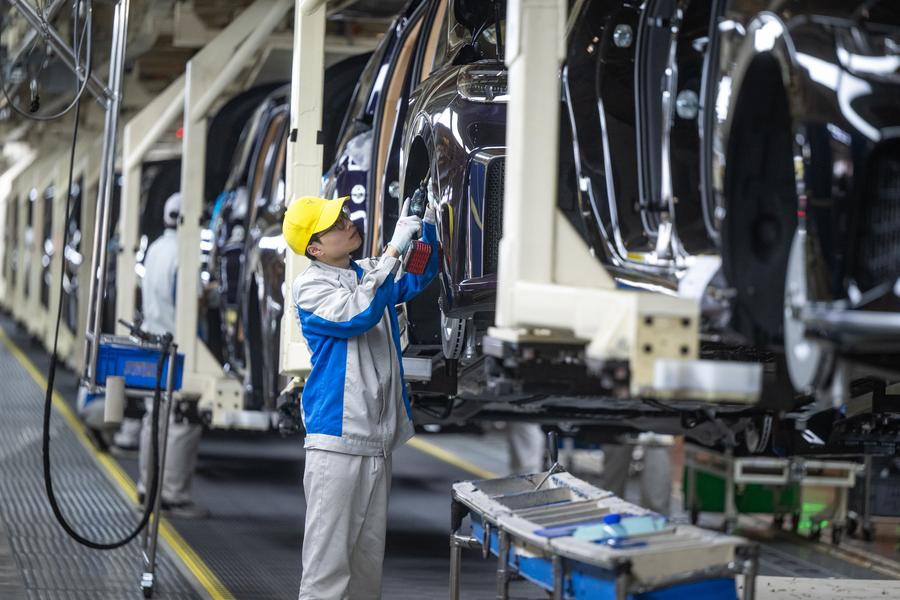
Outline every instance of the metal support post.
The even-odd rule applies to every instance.
[[[863,484],[863,527],[870,527],[872,523],[872,455],[867,454],[863,461],[863,467],[865,470]]]
[[[83,376],[92,390],[96,388],[96,364],[99,336],[101,331],[107,276],[107,246],[111,217],[112,190],[115,174],[116,143],[122,91],[122,81],[130,4],[130,0],[119,0],[115,6],[110,60],[109,79],[110,94],[106,110],[98,202],[99,217],[95,222],[92,259],[88,325],[85,337]]]
[[[846,526],[849,501],[849,487],[839,487],[837,490],[837,504],[834,517],[832,521],[832,538],[835,543],[839,543],[843,536]]]
[[[563,558],[559,555],[555,555],[551,558],[553,577],[553,587],[552,596],[553,600],[565,600],[564,581],[565,583],[565,567]]]
[[[473,548],[479,545],[479,541],[475,538],[471,536],[463,536],[454,531],[450,536],[450,571],[449,594],[450,600],[459,600],[460,596],[461,559],[461,552],[463,548]]]
[[[695,515],[699,515],[699,508],[696,498],[697,472],[693,462],[694,458],[690,450],[685,449],[685,464],[687,472],[686,474],[687,482],[686,507],[690,512],[692,524],[697,524],[694,521]]]
[[[91,287],[89,283],[95,276],[95,272],[91,270],[92,262],[86,255],[94,245],[94,230],[90,225],[96,222],[98,218],[96,202],[85,201],[93,193],[99,182],[103,137],[99,133],[92,140],[85,153],[86,157],[85,174],[83,182],[81,209],[81,225],[82,233],[81,252],[83,259],[78,271],[78,278],[81,283],[78,289],[78,338],[74,341],[72,354],[78,354],[75,372],[83,372],[85,366],[86,354],[76,352],[75,347],[84,343],[83,337],[87,331],[93,314],[90,308],[91,296]]]
[[[496,600],[508,600],[509,584],[510,576],[508,566],[510,547],[509,533],[501,529],[498,533],[498,560],[496,576],[497,590]]]
[[[450,600],[459,600],[460,596],[459,589],[459,583],[461,572],[461,549],[453,540],[451,535],[450,552],[450,571],[449,594]]]
[[[733,459],[733,448],[730,447],[725,450],[726,477],[725,486],[725,518],[723,528],[726,533],[731,533],[735,530],[737,522],[737,518],[735,482],[735,465]]]
[[[741,600],[755,600],[756,596],[756,578],[758,574],[759,563],[758,554],[758,547],[754,547],[746,548],[746,555],[743,562],[743,574],[744,576]]]
[[[167,443],[170,423],[174,402],[174,379],[176,370],[177,350],[177,344],[173,343],[169,347],[169,359],[165,397],[165,410],[161,406],[160,414],[152,417],[163,419],[158,441],[159,451],[159,461],[156,475],[158,484],[153,506],[152,519],[144,531],[142,539],[143,563],[144,569],[141,580],[141,586],[144,591],[145,597],[152,593],[155,581],[155,573],[158,536],[161,517],[162,493],[167,454]],[[146,504],[151,501],[148,490]]]
[[[323,0],[296,0],[295,10],[290,119],[291,140],[287,147],[286,204],[305,195],[320,195],[321,189],[323,150],[317,139],[322,125],[322,96],[324,73],[324,51],[326,7]],[[307,376],[311,367],[309,350],[304,342],[294,312],[285,309],[281,325],[281,371],[289,375],[303,377]],[[292,282],[308,265],[307,259],[287,251],[285,269],[286,289],[290,290]]]

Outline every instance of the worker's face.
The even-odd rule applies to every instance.
[[[350,218],[348,210],[343,209],[336,223],[327,230],[316,235],[317,239],[309,244],[308,251],[318,260],[322,260],[327,262],[343,260],[362,245],[362,238],[356,226]]]

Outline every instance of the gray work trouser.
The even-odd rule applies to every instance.
[[[302,558],[303,569],[299,600],[375,600],[381,598],[382,567],[384,554],[388,503],[391,481],[391,457],[350,455],[331,451],[310,449],[306,453],[304,479],[306,511]]]
[[[669,515],[672,489],[672,470],[671,447],[646,446],[644,450],[644,467],[640,475],[641,506],[665,515]],[[633,445],[623,445],[603,444],[604,466],[603,475],[604,487],[619,497],[624,498],[630,463],[634,447]]]
[[[519,422],[508,422],[506,428],[507,443],[509,451],[509,469],[512,474],[528,474],[540,472],[545,469],[546,438],[539,424]]]
[[[169,424],[164,476],[161,489],[163,501],[170,504],[180,504],[191,502],[191,483],[196,465],[202,429],[200,424],[191,424],[184,420],[180,423],[175,422],[174,411]],[[138,487],[138,493],[145,493],[149,482],[148,473],[151,466],[152,403],[148,399],[147,410],[142,420],[139,451],[139,466],[141,477]],[[162,432],[162,422],[160,422],[160,435]]]

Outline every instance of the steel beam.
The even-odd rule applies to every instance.
[[[106,106],[106,112],[98,194],[98,208],[99,218],[95,219],[91,275],[91,289],[88,310],[89,319],[85,339],[83,369],[82,376],[92,390],[96,385],[96,365],[99,335],[101,330],[107,275],[107,243],[110,230],[112,191],[115,174],[115,161],[119,114],[122,95],[122,83],[130,4],[130,0],[120,0],[115,4],[109,71],[109,89],[113,91]]]
[[[23,16],[35,31],[46,31],[48,41],[63,62],[76,76],[80,84],[84,82],[85,73],[81,65],[77,63],[75,53],[52,26],[44,28],[45,22],[35,8],[26,0],[10,0],[10,2],[18,8]],[[95,75],[91,74],[87,83],[87,88],[104,106],[113,99],[115,89],[111,84],[107,88]],[[124,49],[125,41],[123,37],[122,45]]]

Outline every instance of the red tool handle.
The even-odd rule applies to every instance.
[[[432,249],[431,245],[419,240],[413,242],[411,247],[407,254],[405,269],[408,274],[420,275],[424,273],[429,259],[431,255]]]

